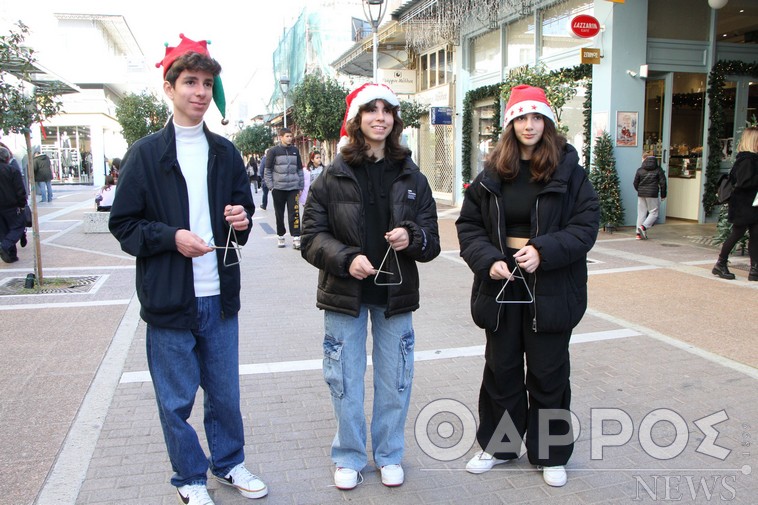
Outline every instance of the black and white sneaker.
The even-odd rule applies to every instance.
[[[194,485],[186,485],[177,488],[178,498],[179,503],[186,505],[215,505],[213,501],[208,494],[206,485],[196,484]]]
[[[243,462],[235,466],[225,477],[213,476],[221,483],[236,488],[241,495],[247,498],[261,498],[267,495],[268,491],[267,486],[263,483],[261,479],[247,470]]]

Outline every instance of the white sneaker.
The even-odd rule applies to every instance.
[[[358,484],[359,472],[349,468],[341,467],[337,467],[334,474],[334,479],[335,487],[341,490],[353,490]]]
[[[285,240],[284,236],[278,236],[277,241],[277,246],[280,248],[284,248],[285,246]]]
[[[394,487],[401,486],[404,481],[404,472],[402,466],[398,464],[394,464],[390,465],[387,465],[380,467],[382,484],[388,487]]]
[[[186,505],[214,505],[213,501],[208,494],[206,485],[198,484],[196,485],[186,485],[177,488],[178,498],[179,503]]]
[[[266,496],[268,492],[267,487],[260,478],[248,471],[243,462],[235,466],[225,477],[213,476],[221,483],[236,488],[241,495],[247,498],[260,498]]]
[[[293,249],[298,250],[300,250],[301,246],[301,241],[300,236],[295,236],[297,237],[293,237]]]
[[[469,473],[478,474],[484,473],[490,470],[496,465],[502,464],[508,462],[508,460],[499,459],[482,450],[477,452],[467,463],[465,468]]]
[[[554,466],[550,467],[543,467],[543,478],[546,484],[555,487],[560,487],[564,486],[567,482],[567,475],[564,466]]]

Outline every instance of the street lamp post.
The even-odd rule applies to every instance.
[[[284,99],[284,103],[283,122],[284,128],[287,128],[287,96],[289,88],[290,82],[289,78],[284,74],[279,81],[280,88],[283,94]]]
[[[371,25],[373,34],[373,82],[377,84],[377,74],[378,42],[378,28],[386,11],[386,4],[384,0],[363,0],[364,15]]]

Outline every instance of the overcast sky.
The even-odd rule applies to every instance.
[[[245,2],[226,0],[215,0],[207,2],[166,2],[159,0],[126,0],[118,2],[106,2],[102,0],[67,0],[56,2],[49,0],[15,1],[2,1],[1,16],[5,22],[20,19],[34,30],[39,18],[55,13],[98,14],[116,14],[124,16],[145,56],[147,64],[151,66],[162,59],[165,53],[164,43],[174,46],[179,43],[179,32],[194,40],[207,39],[211,41],[209,52],[223,66],[222,77],[226,94],[228,117],[233,113],[236,101],[247,101],[249,105],[248,116],[263,113],[273,90],[272,54],[285,28],[291,26],[302,8],[305,0],[287,0],[271,3],[264,0]],[[86,48],[82,48],[82,61],[91,65],[86,59]],[[160,79],[160,71],[156,69],[156,79]]]

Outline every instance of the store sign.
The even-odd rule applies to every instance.
[[[591,38],[596,36],[600,31],[600,24],[596,17],[584,14],[581,14],[576,16],[571,20],[570,25],[571,34],[576,37],[583,38]]]
[[[387,84],[396,94],[412,94],[416,93],[416,70],[400,69],[377,69],[377,79],[379,83]]]
[[[580,48],[581,58],[581,64],[601,64],[601,58],[600,49],[596,48]]]
[[[430,123],[433,125],[452,125],[452,107],[430,107]]]

